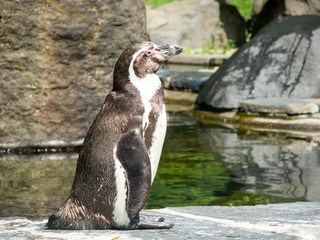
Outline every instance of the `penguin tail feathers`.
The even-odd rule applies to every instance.
[[[111,227],[110,221],[103,216],[99,214],[94,214],[86,209],[84,206],[69,198],[64,207],[49,217],[46,227],[48,229],[74,230],[95,229],[110,229]]]

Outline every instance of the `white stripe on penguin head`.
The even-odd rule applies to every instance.
[[[129,68],[129,79],[132,84],[136,87],[140,94],[142,102],[144,107],[143,122],[143,138],[144,136],[144,130],[148,127],[149,123],[149,115],[151,111],[151,107],[150,100],[161,86],[161,82],[159,78],[155,73],[151,74],[147,74],[145,78],[139,78],[135,73],[133,66],[135,61],[137,57],[140,53],[149,49],[149,47],[146,47],[141,49],[132,56],[132,59]]]

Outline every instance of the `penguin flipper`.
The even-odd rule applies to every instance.
[[[121,137],[118,143],[117,152],[117,157],[121,163],[125,170],[127,174],[128,184],[128,199],[127,203],[128,215],[130,219],[137,215],[144,206],[147,200],[150,191],[151,185],[151,166],[148,153],[142,136],[142,131],[137,128],[134,128],[128,132]]]

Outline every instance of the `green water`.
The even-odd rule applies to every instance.
[[[208,126],[198,123],[193,119],[187,116],[171,114],[162,156],[157,175],[153,184],[146,208],[155,208],[202,205],[200,206],[215,205],[248,205],[263,204],[269,201],[263,197],[251,194],[245,191],[241,191],[243,184],[238,183],[233,180],[232,172],[228,170],[226,165],[219,157],[205,150],[203,146],[199,129],[204,130],[214,126]]]
[[[288,138],[283,134],[266,133],[262,134],[250,133],[208,124],[201,124],[191,117],[178,114],[170,114],[167,133],[162,156],[157,175],[153,184],[146,208],[158,208],[174,206],[209,205],[249,205],[284,202],[301,201],[320,201],[320,150],[310,142]],[[77,157],[77,153],[69,154],[10,155],[0,156],[0,217],[17,216],[23,216],[32,219],[43,219],[62,206],[67,197],[73,181]]]
[[[160,208],[168,206],[208,205],[212,205],[221,195],[229,195],[229,192],[236,187],[232,180],[231,173],[224,167],[222,162],[216,160],[212,154],[207,152],[203,149],[198,135],[196,135],[194,124],[193,126],[173,126],[169,127],[158,172],[151,191],[149,199],[147,203],[147,208]]]

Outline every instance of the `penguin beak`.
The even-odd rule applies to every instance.
[[[173,56],[175,56],[179,54],[183,51],[183,48],[177,45],[173,45],[165,44],[167,45],[157,46],[155,50],[155,54],[154,57],[160,61],[162,62],[168,59]]]

